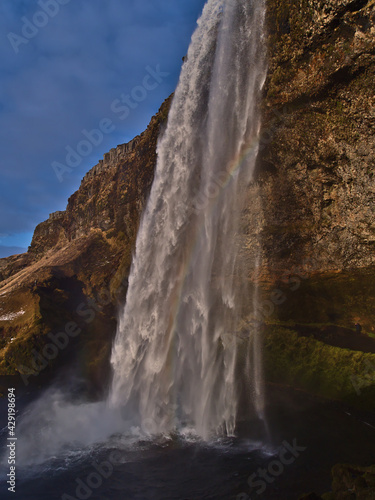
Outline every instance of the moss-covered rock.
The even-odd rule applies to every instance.
[[[375,410],[375,354],[358,351],[331,346],[312,338],[299,335],[296,331],[275,325],[270,325],[265,329],[264,342],[264,358],[266,379],[272,382],[289,385],[323,397],[342,401],[360,409]]]
[[[337,464],[333,467],[332,472],[333,481],[332,484],[332,492],[323,495],[323,500],[373,500],[375,497],[375,466],[367,467],[352,466],[352,465]]]

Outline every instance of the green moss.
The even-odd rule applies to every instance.
[[[111,280],[110,285],[110,292],[112,297],[116,297],[118,301],[125,298],[127,287],[127,279],[129,275],[130,268],[132,260],[132,250],[133,246],[129,244],[124,245],[122,258],[120,263],[114,275]]]
[[[266,377],[269,381],[290,385],[320,396],[336,400],[344,401],[356,407],[375,410],[375,358],[375,354],[366,353],[330,346],[311,338],[300,337],[295,331],[277,326],[269,326],[264,339],[264,353]],[[373,373],[369,367],[374,367]]]
[[[326,493],[322,495],[322,500],[335,500],[333,493]]]

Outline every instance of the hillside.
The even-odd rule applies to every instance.
[[[127,287],[127,280],[140,216],[152,182],[156,158],[156,141],[166,119],[171,98],[164,102],[157,114],[152,118],[146,131],[129,143],[111,150],[98,165],[94,166],[85,176],[78,190],[70,197],[65,211],[51,214],[48,220],[37,225],[28,253],[0,260],[0,333],[1,337],[0,375],[13,375],[20,373],[28,384],[36,380],[32,375],[55,373],[55,368],[79,359],[84,369],[84,375],[91,380],[96,388],[102,387],[108,373],[109,355],[112,337],[115,331],[118,303],[124,300]],[[70,328],[80,333],[69,336],[70,342],[54,356],[54,348],[49,352],[45,345],[51,344],[52,337]]]

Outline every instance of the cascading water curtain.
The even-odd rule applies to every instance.
[[[167,432],[185,425],[192,426],[201,437],[207,438],[215,432],[233,434],[238,404],[235,331],[239,313],[238,287],[235,282],[237,263],[236,233],[246,188],[251,180],[258,148],[260,122],[258,110],[261,90],[266,76],[264,41],[265,0],[208,0],[193,36],[170,111],[167,128],[158,145],[158,158],[154,182],[140,226],[130,276],[126,304],[120,316],[118,330],[112,351],[113,381],[109,396],[110,405],[122,408],[128,418],[148,432],[155,433]],[[243,364],[250,370],[253,362]]]

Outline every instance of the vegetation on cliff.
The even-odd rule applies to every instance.
[[[370,353],[329,345],[310,336],[301,335],[294,329],[270,324],[266,330],[264,348],[266,378],[270,381],[283,384],[302,389],[326,398],[343,401],[359,409],[375,410],[375,351]]]

